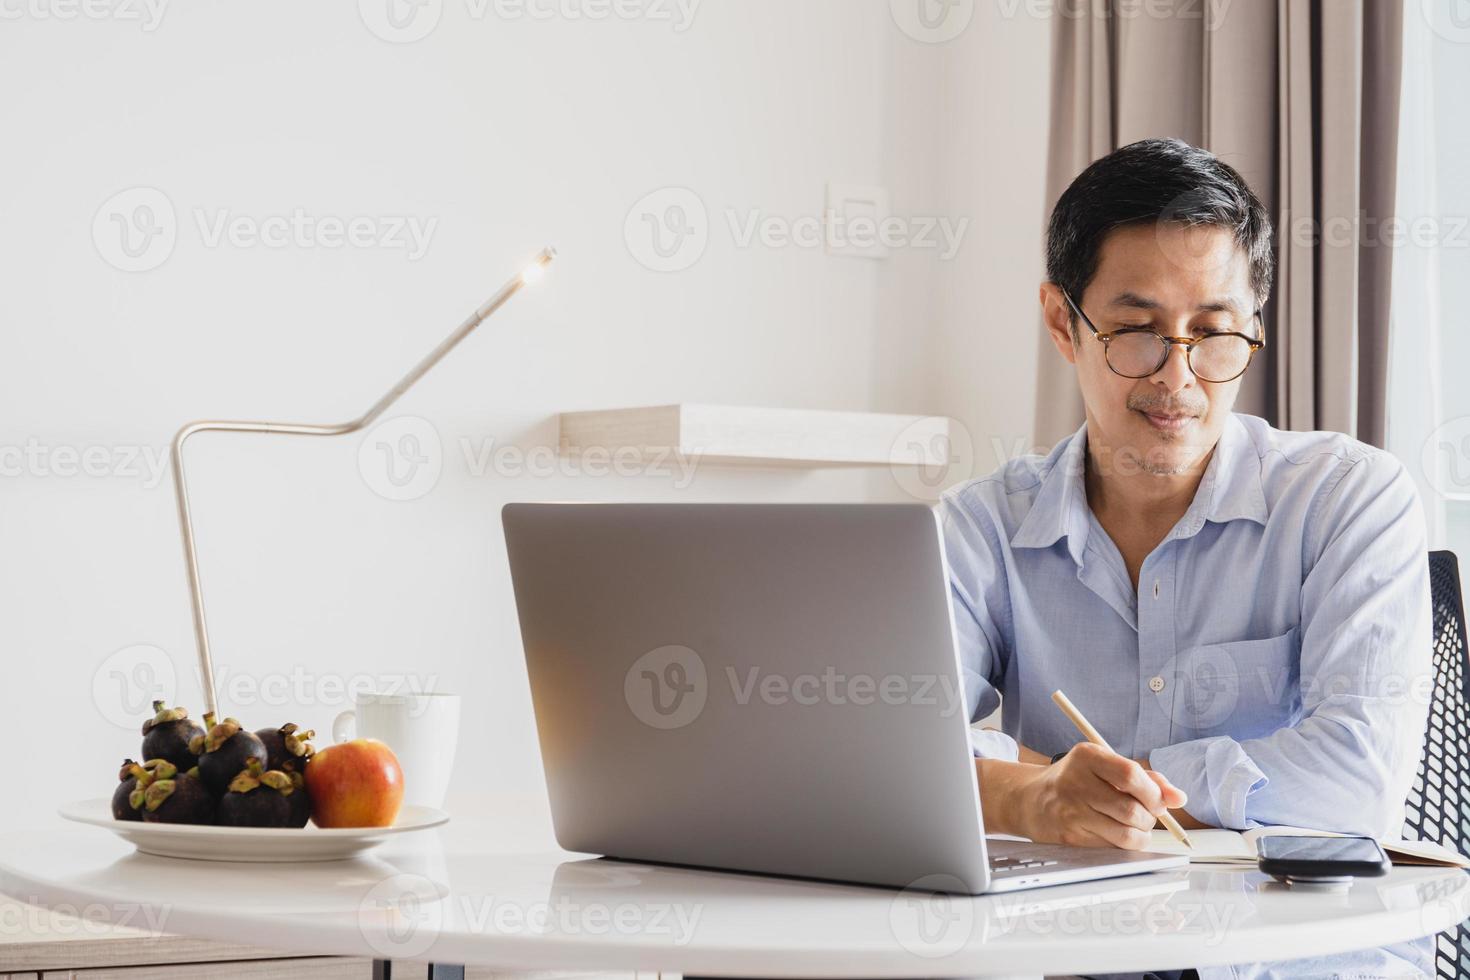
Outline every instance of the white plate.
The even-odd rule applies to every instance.
[[[248,862],[290,862],[338,860],[371,848],[392,836],[439,826],[449,821],[449,814],[430,807],[403,805],[393,826],[383,827],[321,829],[311,825],[298,829],[268,829],[119,821],[112,817],[110,798],[98,798],[65,805],[58,812],[65,819],[106,828],[134,845],[140,852],[162,856],[215,861]]]

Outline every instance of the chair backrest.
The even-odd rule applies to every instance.
[[[1437,551],[1429,554],[1433,616],[1433,665],[1435,678],[1423,755],[1407,804],[1403,838],[1435,841],[1470,856],[1470,687],[1470,671],[1467,667],[1467,638],[1459,574],[1453,552]],[[1470,976],[1470,930],[1465,923],[1436,937],[1437,976],[1451,978]]]

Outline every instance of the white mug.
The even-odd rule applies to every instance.
[[[340,713],[334,721],[332,733],[334,742],[348,741],[356,737],[374,738],[385,743],[397,757],[404,776],[404,804],[442,808],[452,771],[459,729],[461,697],[454,694],[428,693],[391,694],[359,693],[355,700],[355,708]]]

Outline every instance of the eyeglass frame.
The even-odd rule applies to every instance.
[[[1211,384],[1227,384],[1243,376],[1252,364],[1255,354],[1266,347],[1264,321],[1261,308],[1256,308],[1251,317],[1260,324],[1261,338],[1254,338],[1238,331],[1223,331],[1206,335],[1197,339],[1167,336],[1148,327],[1123,327],[1106,333],[1099,330],[1065,289],[1059,289],[1070,307],[1086,325],[1094,338],[1103,344],[1105,363],[1113,374],[1132,380],[1139,380],[1152,377],[1166,366],[1174,346],[1183,346],[1185,350],[1186,364],[1192,374],[1203,382]],[[1236,336],[1247,341],[1250,347],[1246,363],[1239,373],[1222,381],[1209,380],[1199,376],[1192,364],[1193,349],[1206,339],[1220,336]],[[1134,377],[1121,373],[1114,368],[1107,356],[1110,343],[1115,337],[1133,333],[1151,333],[1164,342],[1164,354],[1155,368],[1147,374]]]

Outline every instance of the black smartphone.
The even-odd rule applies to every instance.
[[[1304,880],[1325,878],[1374,877],[1386,875],[1390,867],[1390,861],[1377,841],[1368,837],[1319,837],[1282,835],[1260,837],[1257,841],[1258,864],[1261,871],[1276,877]]]

